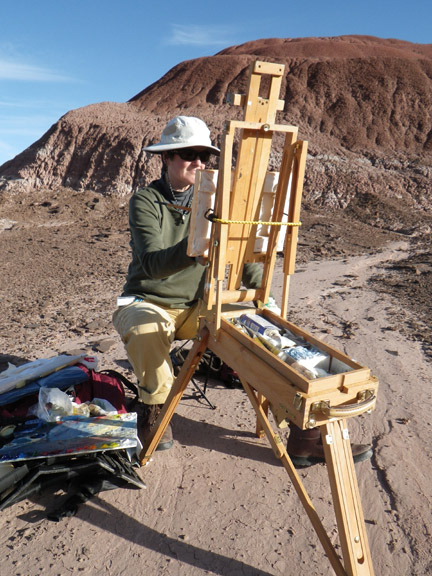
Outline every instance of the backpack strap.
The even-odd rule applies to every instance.
[[[119,379],[125,387],[135,395],[135,399],[136,401],[139,397],[138,387],[123,375],[115,370],[111,369],[104,369],[106,370],[101,370],[100,373],[110,375],[115,377]]]

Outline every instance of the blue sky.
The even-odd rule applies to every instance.
[[[295,1],[222,0],[218,2],[133,0],[0,0],[0,165],[23,150],[39,138],[67,111],[94,103],[105,101],[125,102],[162,76],[179,62],[203,56],[210,56],[227,47],[262,38],[290,38],[363,34],[427,44],[431,42],[432,0],[324,0]]]

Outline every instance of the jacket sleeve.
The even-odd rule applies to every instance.
[[[243,270],[242,277],[242,282],[246,288],[251,289],[256,289],[261,287],[262,277],[262,268],[259,264],[255,263],[246,263]]]
[[[130,201],[129,212],[129,220],[132,249],[135,253],[136,258],[139,262],[144,276],[150,279],[162,279],[195,264],[194,259],[189,257],[186,253],[188,239],[187,227],[174,227],[166,233],[162,231],[162,218],[172,218],[167,209],[161,209],[160,203],[156,202],[153,194],[149,193],[148,196],[144,194],[133,195]]]

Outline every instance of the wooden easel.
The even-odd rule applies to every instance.
[[[374,408],[378,383],[368,369],[286,320],[290,276],[294,270],[307,143],[297,140],[297,127],[275,124],[276,112],[285,105],[279,98],[284,69],[282,65],[256,61],[251,65],[248,95],[234,95],[232,103],[244,106],[244,120],[227,122],[221,152],[221,159],[212,213],[209,238],[203,243],[199,223],[195,222],[189,252],[194,253],[193,235],[199,239],[199,253],[209,255],[204,302],[205,313],[201,319],[198,336],[183,365],[160,415],[154,434],[143,447],[140,459],[143,466],[151,458],[183,395],[206,349],[211,350],[237,372],[257,416],[257,436],[266,435],[276,456],[280,459],[290,478],[336,574],[342,576],[372,576],[373,570],[347,427],[347,419]],[[343,558],[343,565],[325,530],[278,433],[273,430],[269,420],[269,409],[279,425],[286,418],[303,429],[320,427]],[[289,329],[329,355],[335,373],[326,377],[309,380],[246,334],[235,325],[235,318],[245,312],[263,316],[281,328]],[[274,197],[265,249],[256,251],[257,230],[264,224],[259,218],[273,137],[279,133],[285,136],[278,182]],[[278,239],[285,217],[286,231],[284,250],[284,281],[281,316],[275,315],[261,306],[268,301],[276,257]],[[248,290],[240,288],[242,272],[245,262],[261,262],[263,266],[263,281],[258,289]],[[232,173],[234,137],[238,128],[240,135],[236,166]],[[268,82],[268,95],[264,98],[260,94],[264,74]],[[200,176],[196,182],[195,201],[200,204]],[[284,213],[284,205],[288,206],[288,224]],[[252,305],[252,301],[258,302],[258,310]],[[195,214],[200,212],[199,206],[195,206]],[[201,220],[205,229],[209,222]]]

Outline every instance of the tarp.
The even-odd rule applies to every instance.
[[[10,363],[7,370],[0,373],[0,395],[16,388],[20,388],[39,378],[41,378],[53,373],[67,366],[74,365],[78,363],[82,363],[92,368],[96,367],[97,361],[94,357],[90,357],[84,354],[76,356],[66,355],[61,355],[46,359],[39,359],[22,365],[17,367]]]
[[[0,407],[10,404],[30,395],[38,394],[40,387],[57,388],[61,390],[66,390],[71,387],[85,382],[88,378],[88,373],[83,370],[78,366],[68,366],[44,377],[33,381],[20,388],[15,388],[7,392],[0,394]]]

